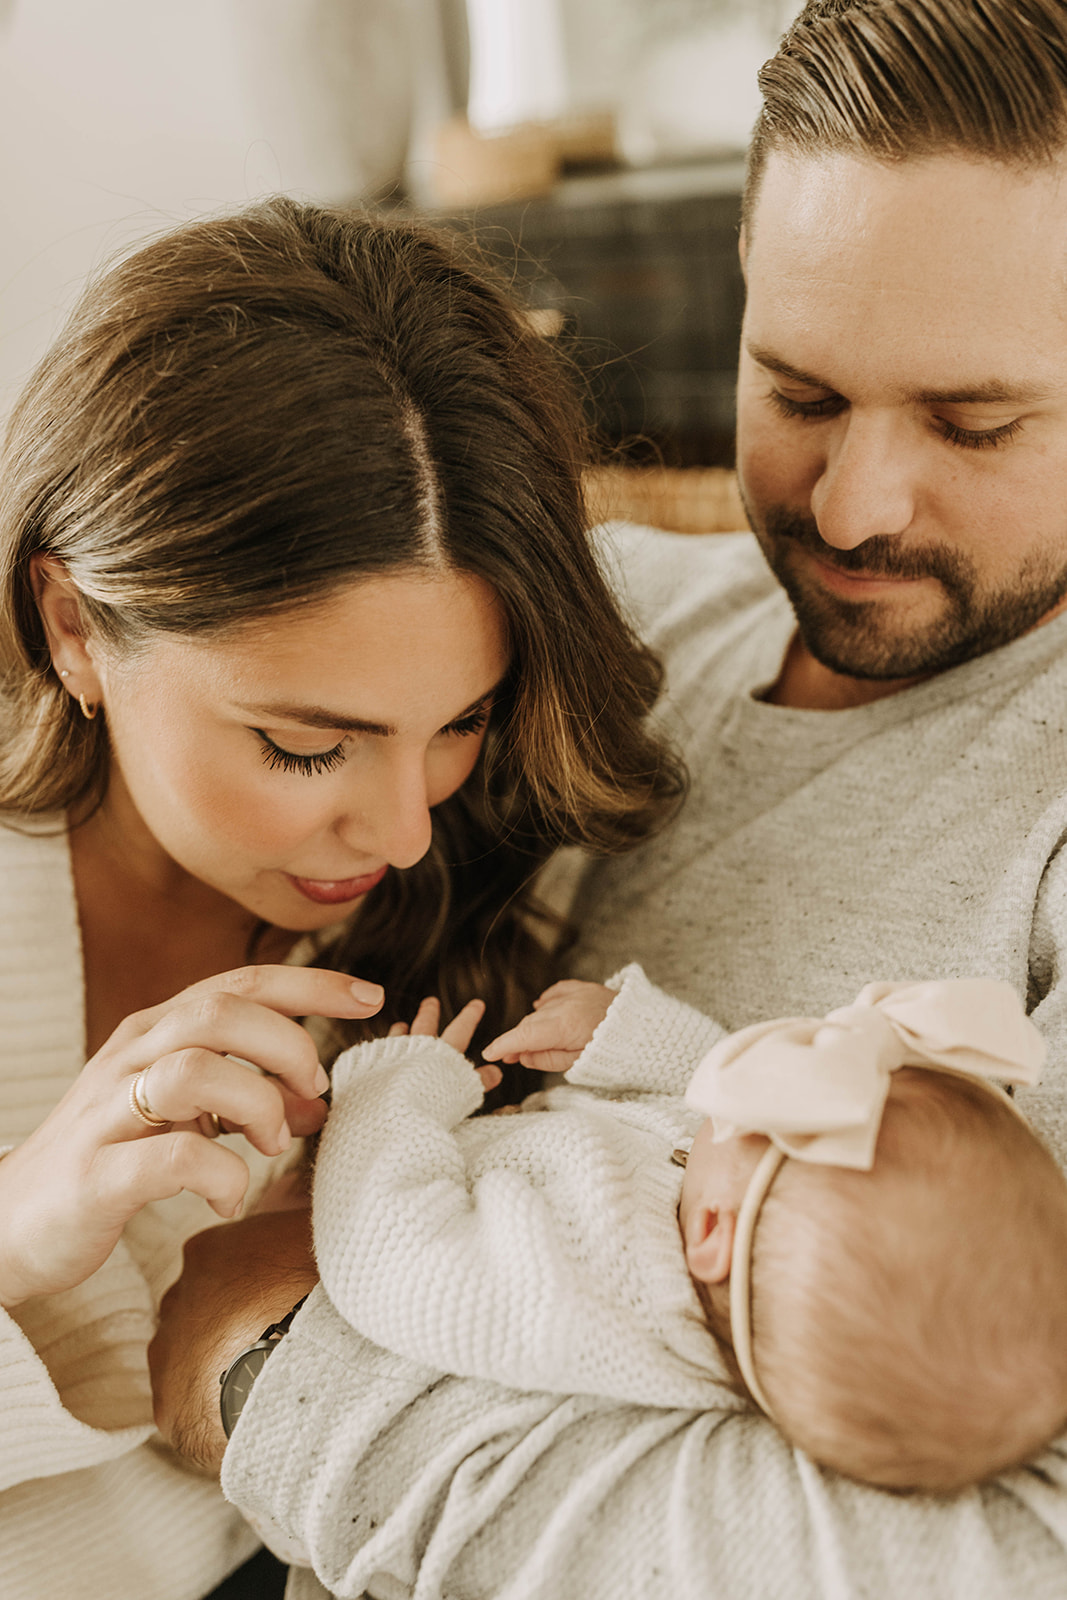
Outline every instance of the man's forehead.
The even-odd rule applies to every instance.
[[[745,336],[759,347],[800,368],[825,365],[825,351],[875,346],[899,371],[899,382],[924,391],[1063,388],[1067,374],[1067,164],[1023,171],[952,155],[888,163],[848,155],[797,156],[776,151],[768,161],[745,247],[749,296]]]

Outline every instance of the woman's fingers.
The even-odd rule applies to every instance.
[[[247,966],[205,979],[188,987],[177,998],[219,991],[235,995],[290,1016],[366,1017],[377,1013],[384,1000],[384,992],[380,985],[336,971],[307,967],[265,964]]]
[[[189,1048],[156,1059],[140,1076],[140,1100],[156,1117],[172,1124],[193,1124],[205,1113],[214,1113],[231,1129],[240,1129],[251,1143],[265,1155],[279,1154],[290,1146],[291,1132],[286,1116],[286,1104],[277,1084],[240,1062],[205,1049]],[[122,1106],[129,1131],[148,1134],[152,1131],[147,1125],[138,1127],[127,1096]]]
[[[148,1201],[168,1199],[185,1190],[203,1197],[221,1218],[232,1218],[240,1208],[250,1179],[246,1164],[235,1152],[190,1130],[158,1133],[153,1139],[113,1145],[102,1152],[103,1158],[98,1164],[97,1177],[102,1205],[130,1215]]]
[[[124,1068],[149,1064],[185,1050],[198,1050],[236,1058],[235,1066],[246,1060],[286,1085],[295,1094],[309,1100],[324,1092],[329,1083],[309,1033],[295,1021],[254,1001],[223,991],[205,990],[195,996],[187,991],[175,999],[139,1038],[129,1041],[119,1057]]]

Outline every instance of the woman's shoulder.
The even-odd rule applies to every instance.
[[[73,903],[73,889],[68,828],[63,814],[20,815],[0,812],[0,920],[8,929],[49,926],[59,917],[66,923]]]
[[[0,873],[9,867],[28,866],[58,862],[66,863],[69,855],[69,834],[66,819],[62,813],[45,813],[29,815],[0,811]]]

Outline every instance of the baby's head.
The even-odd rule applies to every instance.
[[[773,1174],[747,1242],[744,1200],[761,1162],[763,1178],[774,1164],[766,1137],[746,1134],[715,1143],[710,1120],[699,1131],[687,1164],[680,1215],[687,1260],[707,1314],[709,1327],[730,1354],[750,1334],[749,1368],[760,1400],[790,1439],[818,1462],[862,1481],[890,1488],[952,1492],[1030,1457],[1067,1426],[1067,1184],[1052,1158],[999,1090],[943,1071],[904,1068],[893,1073],[870,1171],[784,1159]],[[736,1296],[747,1266],[747,1325]],[[735,1297],[731,1342],[731,1272]]]

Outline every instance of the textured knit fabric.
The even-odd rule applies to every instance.
[[[259,1541],[211,1482],[181,1466],[155,1437],[146,1354],[161,1296],[180,1271],[182,1243],[189,1235],[219,1221],[203,1199],[186,1194],[147,1207],[130,1223],[108,1261],[88,1281],[65,1293],[33,1299],[0,1316],[0,1588],[4,1600],[198,1600],[254,1551]],[[85,1061],[82,956],[66,830],[53,818],[26,833],[0,828],[0,1147],[15,1147],[38,1125],[71,1085]],[[255,1195],[291,1157],[270,1163],[237,1136],[227,1141],[248,1160]]]
[[[536,1097],[520,1115],[468,1118],[483,1100],[481,1084],[469,1061],[438,1038],[417,1037],[382,1039],[347,1052],[334,1067],[332,1111],[316,1157],[314,1200],[316,1254],[324,1286],[334,1304],[359,1331],[390,1351],[450,1373],[561,1393],[584,1393],[661,1406],[702,1408],[735,1404],[718,1349],[706,1328],[686,1266],[676,1219],[682,1173],[670,1155],[703,1121],[676,1096],[649,1095],[621,1103],[564,1084]],[[699,1058],[703,1029],[698,1027],[686,1053],[693,1066]],[[629,988],[650,988],[637,968],[624,976]]]
[[[610,560],[644,631],[667,657],[671,722],[693,768],[693,790],[680,820],[656,841],[592,869],[577,903],[584,930],[573,972],[592,978],[638,959],[653,982],[707,1014],[709,1039],[774,1016],[822,1014],[851,1000],[866,981],[984,976],[1004,978],[1024,997],[1050,1048],[1043,1083],[1017,1097],[1062,1162],[1067,1151],[1067,861],[1060,848],[1067,829],[1067,615],[1000,650],[868,706],[829,713],[772,707],[758,696],[776,678],[794,621],[750,536],[699,538],[617,531]],[[1025,1600],[1062,1600],[1067,1593],[1067,1450],[1061,1442],[1028,1467],[948,1501],[887,1495],[822,1472],[791,1450],[769,1420],[751,1413],[670,1411],[521,1391],[440,1375],[385,1354],[348,1327],[320,1289],[258,1382],[223,1463],[226,1491],[305,1539],[320,1579],[334,1594],[479,1600]],[[669,1062],[629,1061],[623,1009],[611,1006],[586,1083],[615,1090],[676,1091]]]

